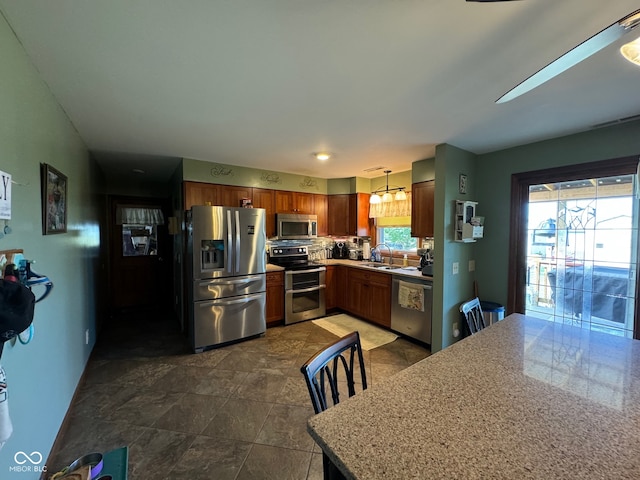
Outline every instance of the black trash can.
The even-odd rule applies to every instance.
[[[505,307],[504,306],[494,302],[485,301],[481,301],[481,308],[482,308],[485,325],[488,326],[504,318]]]

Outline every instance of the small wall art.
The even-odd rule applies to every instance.
[[[58,170],[47,164],[41,164],[42,207],[43,235],[47,235],[61,233],[66,233],[67,229],[67,177]]]
[[[466,194],[467,192],[467,175],[465,174],[460,174],[459,177],[459,193],[462,194]]]

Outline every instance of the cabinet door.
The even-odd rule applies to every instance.
[[[193,205],[219,205],[219,185],[199,182],[190,182],[188,181],[183,183],[183,188],[184,210],[190,210]]]
[[[318,236],[325,236],[329,235],[328,230],[328,202],[327,195],[319,194],[314,194],[313,197],[314,212],[317,216],[317,222]]]
[[[356,194],[352,194],[352,202],[354,197],[356,202],[355,211],[355,215],[350,220],[351,225],[349,234],[360,236],[370,236],[369,211],[369,204],[370,194],[358,193]]]
[[[333,309],[337,307],[337,302],[336,298],[337,288],[336,282],[335,280],[336,266],[327,266],[325,274],[325,285],[326,283],[325,297],[326,309],[329,310]]]
[[[292,213],[294,208],[293,203],[293,192],[289,191],[275,190],[275,201],[276,213]]]
[[[275,194],[274,190],[269,189],[253,188],[253,205],[257,208],[264,208],[266,211],[266,219],[265,226],[267,238],[270,238],[276,235],[275,222]]]
[[[280,322],[284,319],[285,308],[284,305],[284,272],[269,272],[266,276],[266,318],[267,326],[271,326]]]
[[[371,273],[369,280],[369,294],[371,298],[369,315],[367,317],[370,321],[385,327],[390,328],[391,305],[391,275],[378,273]]]
[[[434,217],[435,181],[430,181],[415,183],[412,186],[411,230],[412,237],[434,237]]]
[[[328,195],[328,234],[337,236],[344,235],[349,235],[349,219],[350,195],[346,194],[341,194],[337,195]]]
[[[314,213],[314,205],[313,201],[314,199],[314,195],[310,193],[306,193],[294,192],[293,197],[293,205],[295,213],[304,213],[309,214]]]
[[[221,205],[231,207],[241,207],[241,200],[245,198],[252,199],[252,188],[250,187],[229,186],[225,185],[220,185],[219,199]]]

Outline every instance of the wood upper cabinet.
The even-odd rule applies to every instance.
[[[276,190],[275,193],[276,213],[305,213],[309,214],[314,213],[314,204],[313,206],[314,195],[310,193]]]
[[[278,271],[276,272],[268,272],[266,275],[266,318],[267,326],[271,326],[280,323],[284,318],[285,313],[284,298],[284,271]]]
[[[219,190],[220,185],[207,183],[187,181],[183,183],[183,188],[184,210],[190,210],[193,205],[220,205]]]
[[[313,194],[313,204],[314,208],[313,213],[317,214],[317,236],[325,236],[329,235],[328,230],[328,199],[327,195],[321,194]]]
[[[252,199],[252,187],[246,187],[223,185],[219,185],[219,205],[230,207],[241,207],[241,200],[244,198]]]
[[[349,267],[346,297],[346,310],[369,321],[390,328],[391,308],[391,284],[392,276],[385,273],[372,272]]]
[[[275,194],[274,190],[269,189],[253,188],[253,206],[257,208],[264,208],[266,211],[266,234],[268,238],[270,238],[276,235],[275,212]]]
[[[350,195],[346,194],[342,194],[338,195],[328,195],[328,234],[337,236],[342,235],[349,235],[349,215]]]
[[[412,184],[411,227],[411,237],[434,237],[434,213],[435,191],[435,180],[430,181],[420,182]]]
[[[358,193],[352,194],[328,195],[328,234],[338,236],[343,235],[366,236],[370,236],[369,219],[369,194]]]
[[[361,236],[369,236],[370,234],[369,204],[370,194],[358,193],[356,194],[352,194],[351,198],[351,202],[355,201],[355,209],[356,213],[355,218],[355,222],[351,224],[351,228],[355,230],[354,235]],[[353,205],[349,208],[353,210]]]

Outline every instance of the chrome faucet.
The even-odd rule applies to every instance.
[[[389,265],[391,265],[393,260],[393,252],[391,248],[385,243],[380,243],[375,246],[375,249],[378,249],[378,247],[382,246],[386,247],[389,251]],[[383,258],[382,261],[383,263]]]

